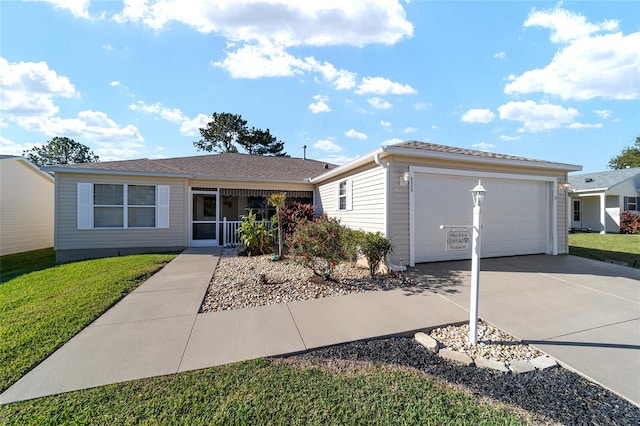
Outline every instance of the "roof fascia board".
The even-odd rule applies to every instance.
[[[258,179],[235,177],[213,176],[201,175],[191,175],[190,178],[194,179],[223,181],[240,182],[257,182],[280,183],[303,184],[311,185],[310,178],[306,178],[301,180],[281,179]]]
[[[117,175],[119,176],[128,175],[158,177],[165,177],[188,178],[195,176],[190,174],[159,172],[131,171],[97,169],[83,168],[69,168],[53,166],[43,166],[43,170],[47,171],[64,173],[87,174]]]
[[[348,163],[344,165],[338,167],[334,169],[319,176],[310,179],[310,183],[314,184],[322,182],[337,176],[341,174],[352,170],[369,163],[374,163],[374,159],[376,155],[383,152],[383,148],[380,148]]]
[[[423,150],[412,148],[401,148],[389,146],[382,148],[386,153],[407,156],[441,159],[460,161],[467,161],[486,164],[494,164],[505,165],[524,166],[532,168],[536,168],[567,171],[581,171],[583,166],[560,163],[540,162],[533,162],[525,160],[507,159],[495,158],[479,156],[475,156],[467,154],[451,153]]]
[[[598,193],[600,193],[605,192],[609,190],[609,188],[594,188],[592,189],[570,190],[569,189],[569,193],[583,194],[591,192]],[[599,195],[597,194],[592,194],[595,195]]]

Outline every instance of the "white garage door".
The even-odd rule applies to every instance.
[[[530,180],[487,178],[482,178],[482,183],[487,191],[482,207],[482,257],[489,257],[543,253],[547,252],[551,233],[550,228],[550,219],[549,182]],[[471,258],[471,249],[459,250],[447,250],[446,239],[446,230],[441,230],[439,225],[470,225],[472,221],[472,211],[473,205],[470,191],[478,182],[478,178],[437,174],[415,173],[413,190],[414,210],[413,223],[415,239],[414,246],[416,263],[443,260],[466,259]]]

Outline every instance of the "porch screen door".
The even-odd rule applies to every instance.
[[[195,247],[204,246],[218,246],[218,223],[219,211],[218,192],[196,191],[192,191],[191,210],[192,210],[191,231],[191,246]]]

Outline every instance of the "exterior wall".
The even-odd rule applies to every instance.
[[[385,212],[385,178],[386,170],[372,162],[371,164],[345,175],[340,176],[330,181],[318,185],[315,194],[315,207],[317,215],[326,214],[330,217],[338,218],[343,225],[355,229],[361,229],[368,232],[380,232],[386,235]],[[338,210],[336,196],[339,183],[347,179],[352,179],[352,210]]]
[[[187,222],[189,217],[185,217],[185,203],[188,207],[185,179],[175,178],[88,174],[56,173],[56,207],[57,211],[55,244],[55,248],[58,253],[57,258],[68,260],[68,256],[74,250],[85,250],[90,257],[99,257],[99,254],[90,254],[105,252],[104,249],[114,249],[116,254],[124,252],[128,249],[153,248],[183,248],[188,246]],[[169,185],[170,189],[169,214],[169,228],[163,229],[77,229],[77,186],[78,182],[125,184],[160,185]]]
[[[590,228],[594,232],[599,232],[601,228],[600,219],[600,196],[584,196],[579,198],[582,200],[582,228]]]
[[[1,196],[0,209],[0,255],[4,255],[17,253],[51,247],[54,245],[54,182],[41,174],[19,159],[10,158],[0,161],[0,192]]]
[[[389,235],[393,241],[394,251],[391,257],[395,264],[399,264],[401,258],[404,265],[408,264],[410,245],[409,233],[410,229],[409,216],[410,212],[409,205],[409,186],[400,186],[400,178],[404,173],[409,171],[409,166],[419,166],[485,172],[493,172],[509,174],[519,174],[556,177],[558,184],[567,183],[567,174],[559,171],[540,169],[526,169],[509,166],[498,166],[494,164],[484,165],[479,164],[445,160],[427,159],[394,156],[383,159],[390,163],[391,171],[389,186],[390,202],[389,220],[391,225]],[[556,244],[558,254],[568,253],[567,220],[566,190],[560,190],[554,189],[554,194],[557,198],[557,237]],[[470,201],[470,221],[471,219],[471,196]]]
[[[619,233],[620,215],[624,206],[624,202],[623,197],[616,195],[607,195],[605,198],[605,228],[606,232],[611,233]]]

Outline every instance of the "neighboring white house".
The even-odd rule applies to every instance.
[[[288,197],[313,202],[317,213],[339,218],[342,224],[372,232],[378,231],[391,239],[394,247],[392,262],[413,265],[420,262],[469,258],[471,249],[447,250],[447,234],[439,225],[470,225],[472,206],[470,191],[480,179],[488,191],[483,208],[483,257],[541,253],[554,254],[567,253],[567,172],[582,169],[577,166],[412,141],[383,147],[350,163],[340,167],[302,158],[264,157],[230,153],[154,160],[148,159],[45,167],[56,174],[56,223],[55,246],[58,260],[122,254],[138,251],[153,251],[207,245],[222,245],[229,242],[235,228],[229,228],[249,206],[267,218],[271,213],[263,198],[275,192],[286,192]]]
[[[569,228],[576,230],[586,230],[603,233],[619,233],[620,215],[624,211],[640,212],[640,168],[627,168],[618,170],[611,170],[602,172],[573,175],[569,176],[570,217],[569,222]]]
[[[0,255],[5,255],[45,248],[53,246],[54,222],[54,180],[52,176],[43,172],[35,165],[23,157],[4,155],[0,155]]]

